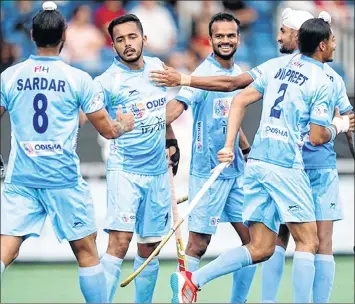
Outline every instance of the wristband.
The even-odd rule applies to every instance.
[[[349,116],[347,115],[345,115],[341,117],[343,118],[335,117],[333,118],[332,125],[336,126],[337,134],[344,132],[346,132],[349,130],[350,124]]]
[[[251,150],[251,149],[250,145],[248,148],[242,150],[242,154],[244,155],[248,154]]]
[[[181,86],[190,86],[191,82],[191,77],[192,76],[188,75],[181,73]]]
[[[336,128],[332,125],[325,127],[330,131],[331,135],[330,141],[334,141],[335,138],[337,134]]]

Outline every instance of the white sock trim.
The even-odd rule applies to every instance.
[[[250,253],[247,247],[246,246],[242,246],[242,247],[245,251],[247,255],[248,259],[248,264],[247,266],[251,265],[253,262],[252,263],[252,258]]]
[[[113,263],[117,265],[121,265],[123,261],[124,260],[115,256],[113,256],[107,253],[106,253],[102,256],[101,260],[103,259],[109,262]]]
[[[103,274],[104,270],[100,262],[100,264],[99,264],[94,266],[88,267],[79,267],[79,276],[93,276],[97,274],[102,272]]]
[[[285,254],[285,250],[286,251],[282,246],[276,245],[275,250],[275,252],[279,252],[280,253]]]
[[[297,251],[295,251],[294,256],[293,258],[296,259],[294,258],[304,259],[314,262],[315,256],[315,255],[309,252]]]
[[[334,262],[334,257],[333,255],[317,254],[315,256],[315,261],[321,261]]]

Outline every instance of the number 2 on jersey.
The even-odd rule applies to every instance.
[[[42,134],[47,131],[48,125],[48,117],[46,113],[48,102],[47,98],[44,94],[40,93],[38,93],[34,98],[33,102],[33,106],[35,111],[33,118],[33,126],[36,132]],[[41,100],[41,107],[39,107],[39,103]],[[40,123],[40,117],[41,119],[41,126]]]
[[[278,93],[282,93],[282,95],[276,99],[274,104],[271,109],[270,116],[270,117],[274,117],[278,119],[280,118],[281,114],[281,110],[279,110],[275,109],[279,103],[281,103],[284,99],[285,94],[288,86],[288,84],[282,83],[279,89]]]

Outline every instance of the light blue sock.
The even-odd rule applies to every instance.
[[[103,265],[99,264],[94,266],[88,267],[79,267],[79,282],[81,290],[87,303],[107,303],[107,299],[106,280],[104,271],[102,266]]]
[[[315,259],[315,274],[313,286],[313,303],[329,303],[334,281],[335,271],[335,263],[333,255],[316,254]]]
[[[192,280],[196,286],[201,287],[210,281],[220,276],[239,270],[240,268],[248,266],[252,264],[252,259],[248,249],[244,246],[240,247],[234,248],[228,250],[224,252],[215,259],[203,267],[196,271],[192,275]]]
[[[251,266],[244,267],[234,272],[233,273],[232,293],[231,296],[230,303],[245,303],[247,299],[252,282],[256,271],[257,265],[249,265]]]
[[[0,279],[2,279],[3,272],[5,271],[5,263],[4,265],[3,261],[1,261],[1,275]]]
[[[314,260],[314,255],[309,252],[305,252],[295,251],[293,261],[292,277],[293,283],[294,303],[309,303],[312,290],[313,283],[315,271]]]
[[[200,259],[187,255],[185,256],[186,260],[186,264],[188,271],[194,272],[195,271],[199,269],[200,261]]]
[[[276,303],[276,298],[277,294],[280,284],[284,268],[285,262],[285,249],[280,246],[276,246],[274,254],[267,261],[262,263],[262,282],[261,303]]]
[[[120,258],[110,255],[106,252],[102,257],[100,261],[103,266],[106,278],[107,293],[108,303],[112,303],[117,287],[117,285],[119,281],[121,271],[121,267],[123,260]]]
[[[159,270],[159,262],[158,257],[155,257],[143,270],[134,280],[135,284],[135,303],[151,303],[153,296]],[[144,263],[146,259],[141,257],[137,255],[134,261],[134,271],[138,268]]]

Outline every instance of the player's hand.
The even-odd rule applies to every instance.
[[[232,148],[228,147],[225,147],[219,151],[218,152],[218,160],[220,163],[224,163],[225,162],[229,164],[234,160],[234,150]]]
[[[169,149],[169,153],[170,157],[168,164],[170,166],[172,166],[173,175],[175,176],[177,173],[180,157],[180,150],[178,146],[178,143],[176,139],[166,139],[166,149]]]
[[[151,81],[155,82],[155,85],[159,87],[163,86],[172,87],[180,86],[181,84],[181,73],[177,72],[174,68],[166,66],[167,65],[163,64],[164,70],[154,70],[150,72],[150,77]]]
[[[350,116],[349,117],[349,131],[350,131],[354,132],[355,126],[355,116],[354,112],[352,112],[346,115]]]
[[[123,114],[122,110],[122,106],[119,106],[117,111],[116,114],[116,121],[120,123],[122,131],[122,133],[125,133],[133,130],[134,128],[135,123],[134,120],[134,116],[132,112],[128,112],[124,114]]]
[[[3,178],[4,176],[5,169],[4,167],[4,163],[2,155],[0,155],[0,178]]]

